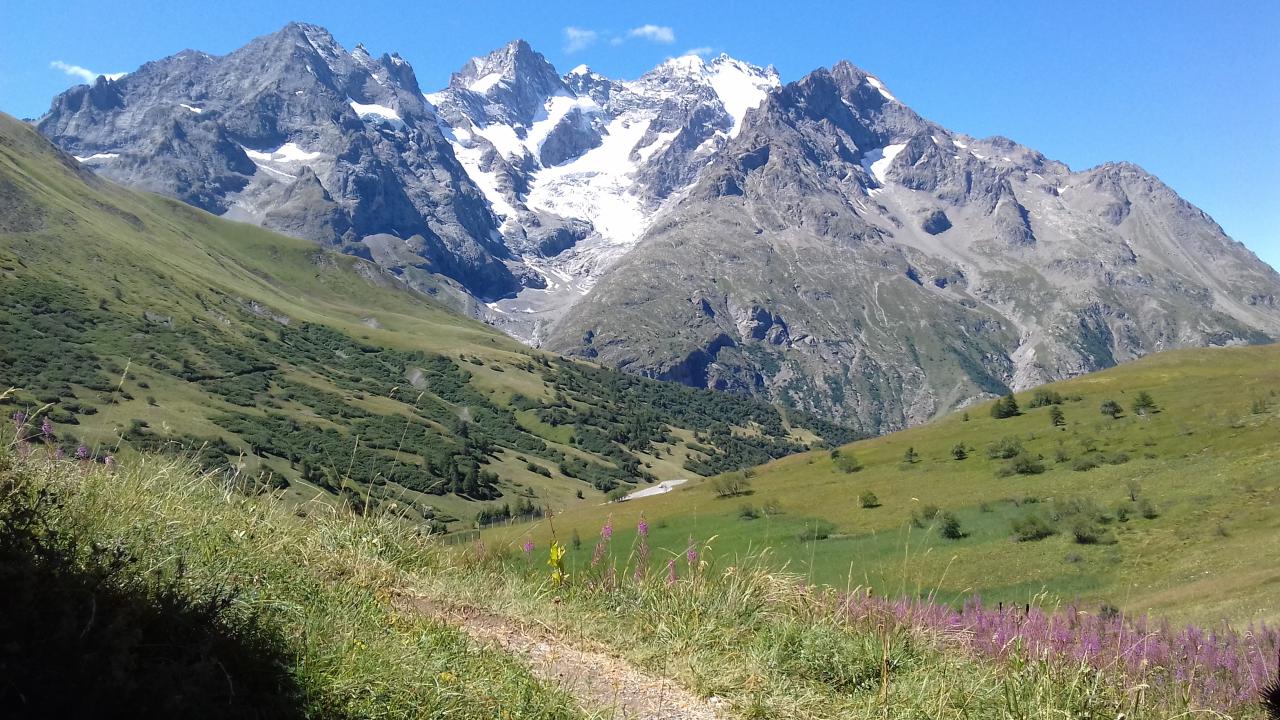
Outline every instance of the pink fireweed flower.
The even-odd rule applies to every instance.
[[[77,447],[75,452],[75,456],[77,460],[87,460],[90,454],[89,450],[85,445],[81,445]]]
[[[530,555],[534,550],[535,546],[532,540],[527,540],[522,547],[523,551],[526,555]]]
[[[636,566],[634,572],[634,580],[638,583],[644,580],[647,574],[650,553],[650,549],[647,541],[648,535],[648,525],[642,515],[638,521],[637,526],[638,544],[636,552]]]
[[[104,465],[108,468],[114,468],[116,463],[114,457],[110,455],[106,455],[104,459]]]
[[[667,571],[666,584],[668,587],[672,586],[676,583],[677,579],[676,559],[674,558],[669,559],[667,565]]]
[[[612,516],[610,515],[601,529],[601,539],[606,542],[610,540],[613,533],[612,520]]]
[[[685,554],[688,565],[691,569],[695,567],[698,561],[699,555],[698,551],[692,537],[690,537],[688,541],[688,546]]]
[[[610,515],[601,529],[600,534],[600,539],[597,543],[593,552],[591,567],[595,567],[602,561],[612,537],[613,532],[612,523],[612,516]]]

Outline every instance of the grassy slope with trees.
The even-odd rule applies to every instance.
[[[804,449],[821,436],[837,442],[852,438],[848,429],[750,400],[649,381],[531,351],[483,324],[458,317],[361,259],[329,253],[309,243],[221,219],[161,197],[129,191],[98,179],[16,120],[0,115],[0,385],[17,388],[3,414],[27,413],[29,434],[47,417],[54,425],[56,441],[69,456],[82,445],[97,458],[140,450],[194,453],[206,468],[231,468],[245,483],[284,491],[298,501],[318,495],[362,509],[392,504],[403,516],[435,526],[468,527],[481,512],[486,519],[600,500],[610,490],[681,476],[714,474]]]
[[[684,550],[690,538],[710,539],[723,555],[770,547],[773,559],[810,579],[838,587],[870,585],[883,594],[929,594],[951,603],[979,593],[989,604],[1079,599],[1181,620],[1277,621],[1280,544],[1280,350],[1278,346],[1173,351],[1015,396],[1019,414],[996,418],[991,401],[913,429],[844,446],[836,452],[816,451],[772,462],[750,472],[712,479],[658,497],[572,511],[554,519],[561,537],[593,538],[611,514],[622,547],[627,547],[641,512],[651,526],[655,558]],[[543,524],[495,531],[495,537],[544,536],[549,528]],[[589,560],[591,543],[570,553],[570,564]]]

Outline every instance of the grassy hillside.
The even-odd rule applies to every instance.
[[[1280,620],[1280,494],[1280,346],[1174,351],[1042,389],[1055,404],[1033,407],[1034,391],[1017,395],[1021,414],[996,420],[988,402],[913,429],[844,446],[837,454],[818,450],[769,463],[748,474],[746,494],[722,497],[734,488],[722,478],[689,485],[662,496],[570,511],[554,520],[561,537],[588,538],[569,558],[580,566],[589,560],[592,539],[610,516],[623,548],[629,546],[638,517],[646,517],[655,547],[674,554],[708,538],[721,556],[769,547],[776,562],[811,580],[839,587],[871,585],[879,594],[929,595],[957,604],[977,593],[987,603],[1055,603],[1075,600],[1197,622]],[[547,536],[546,522],[494,531],[493,541]],[[1133,407],[1144,391],[1158,407],[1136,412]],[[1123,410],[1116,418],[1100,411],[1107,400]]]
[[[245,225],[226,222],[177,202],[120,188],[92,176],[21,123],[0,115],[0,388],[15,387],[3,413],[27,415],[24,433],[36,437],[45,418],[53,422],[51,441],[69,455],[80,449],[98,459],[140,450],[193,453],[206,468],[229,468],[245,484],[280,490],[298,501],[318,496],[363,510],[393,503],[399,514],[437,527],[470,527],[480,509],[495,517],[600,501],[610,489],[683,476],[709,475],[802,450],[819,436],[842,442],[852,434],[819,419],[781,412],[763,403],[647,381],[530,351],[489,327],[451,313],[367,262]]]
[[[181,462],[144,456],[111,466],[55,456],[50,447],[4,439],[0,444],[0,630],[0,667],[6,668],[0,696],[11,718],[99,715],[136,717],[525,718],[614,717],[607,708],[583,707],[504,651],[477,647],[452,624],[424,618],[399,598],[486,608],[554,635],[556,643],[599,648],[707,698],[739,718],[1097,717],[1160,718],[1206,708],[1257,718],[1256,691],[1272,674],[1279,634],[1197,634],[1129,628],[1107,618],[985,612],[975,623],[932,608],[810,590],[792,575],[769,571],[757,560],[719,561],[700,546],[666,572],[636,573],[641,564],[582,566],[562,584],[549,578],[544,548],[509,555],[479,546],[451,552],[391,515],[360,517],[320,504],[292,506],[273,496],[247,496],[215,476],[198,476]]]

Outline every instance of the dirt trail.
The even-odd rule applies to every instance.
[[[401,596],[396,604],[405,610],[415,612],[458,628],[477,642],[497,647],[523,659],[535,677],[558,686],[576,699],[581,707],[588,712],[605,712],[604,716],[620,720],[723,720],[729,717],[726,709],[717,706],[716,699],[708,701],[694,696],[667,678],[659,677],[638,668],[618,657],[584,647],[558,637],[547,628],[525,624],[475,608],[444,604],[425,597]]]

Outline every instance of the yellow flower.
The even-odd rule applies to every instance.
[[[551,580],[555,587],[560,587],[568,577],[564,565],[565,548],[556,541],[552,541],[550,545],[548,565],[552,568]]]
[[[445,671],[440,673],[439,677],[441,681],[448,683],[453,681],[457,678],[451,671]]]

